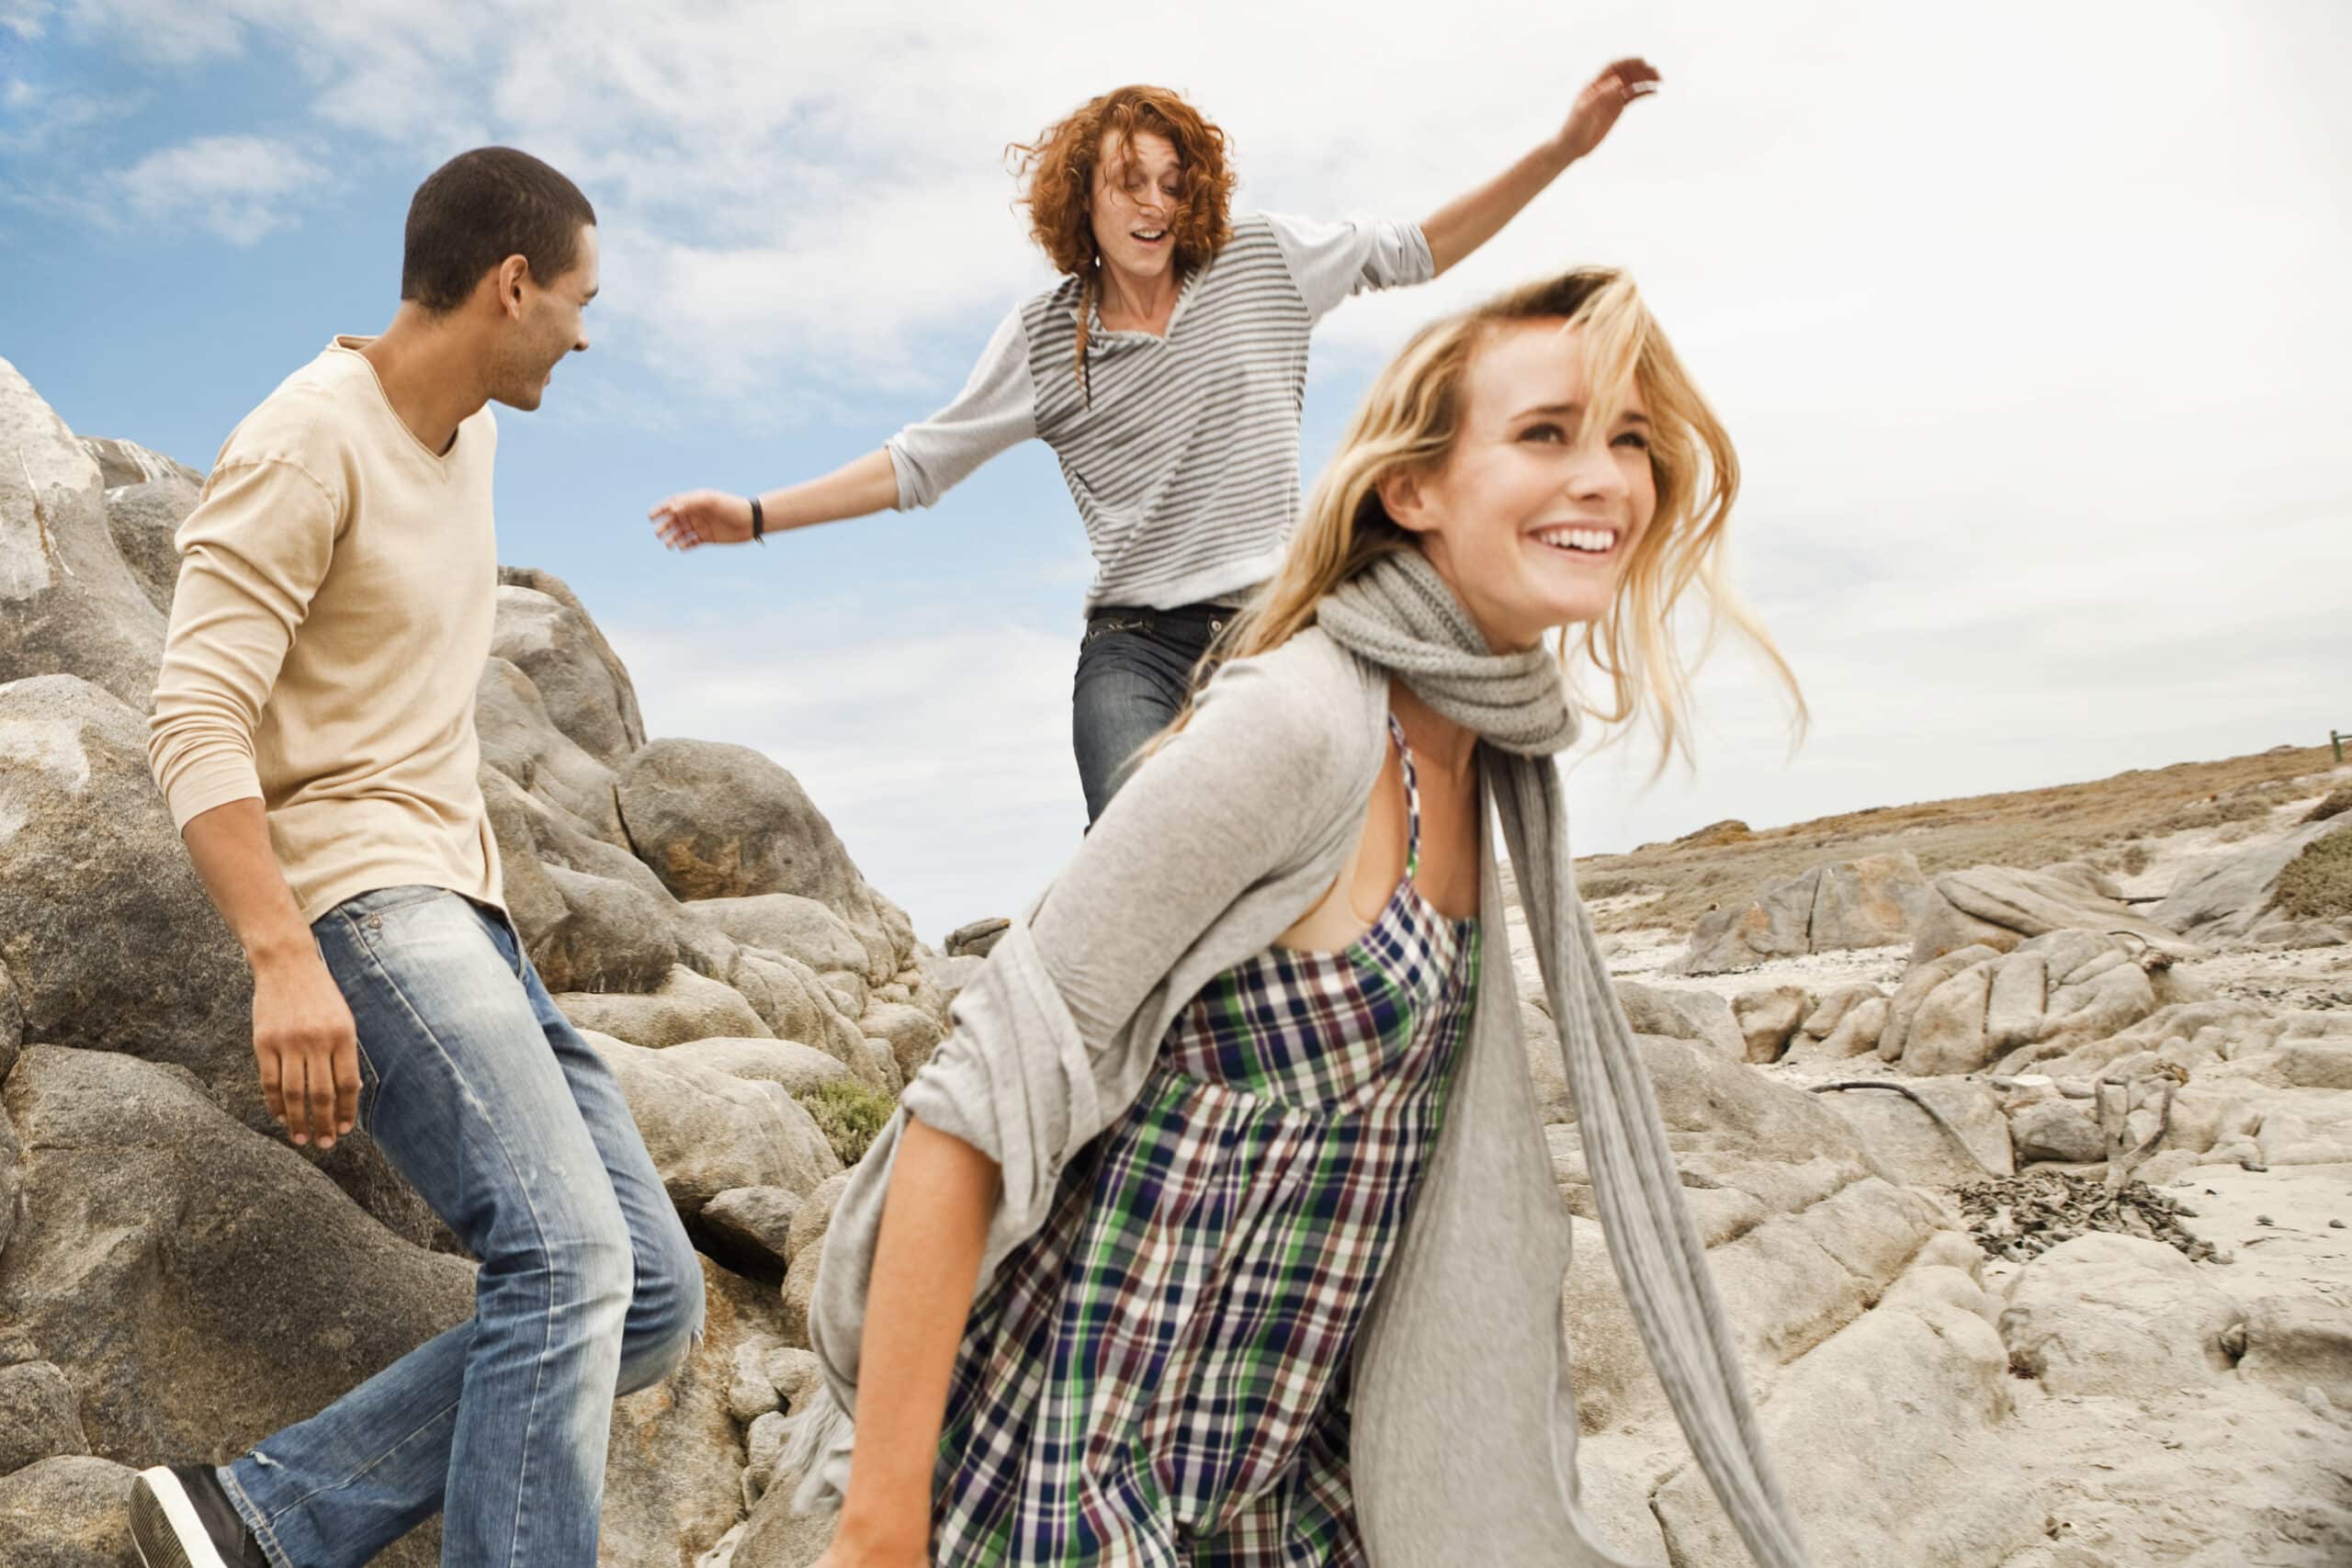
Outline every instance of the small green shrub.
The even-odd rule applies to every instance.
[[[2339,829],[2309,845],[2283,869],[2278,879],[2276,904],[2280,912],[2293,918],[2325,919],[2352,915],[2352,829]]]
[[[2133,840],[2123,846],[2119,857],[2120,867],[2127,876],[2137,876],[2145,872],[2151,863],[2152,856],[2147,845],[2138,840]]]
[[[796,1098],[808,1111],[844,1165],[854,1166],[897,1108],[893,1100],[863,1084],[850,1080],[833,1080]]]

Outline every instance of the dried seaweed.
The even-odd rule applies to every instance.
[[[2110,1193],[2103,1182],[2051,1171],[1967,1183],[1955,1191],[1971,1235],[1993,1256],[2022,1262],[2066,1241],[2095,1231],[2132,1235],[2170,1245],[2193,1260],[2226,1262],[2227,1257],[2184,1228],[2178,1221],[2185,1212],[2177,1202],[2143,1182],[2133,1181]]]

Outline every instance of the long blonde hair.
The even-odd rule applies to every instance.
[[[1610,608],[1572,640],[1564,626],[1558,653],[1566,669],[1574,646],[1607,681],[1606,702],[1575,696],[1580,707],[1606,725],[1646,715],[1660,742],[1655,777],[1677,753],[1690,758],[1690,671],[1670,619],[1684,594],[1695,587],[1709,616],[1697,657],[1702,658],[1724,623],[1750,639],[1790,692],[1800,733],[1807,714],[1793,673],[1764,629],[1723,580],[1723,540],[1739,480],[1732,442],[1622,269],[1585,268],[1520,288],[1422,329],[1376,379],[1336,453],[1317,481],[1280,568],[1211,651],[1212,663],[1269,652],[1313,624],[1322,597],[1385,556],[1419,546],[1388,514],[1378,491],[1383,478],[1398,471],[1432,471],[1444,462],[1461,431],[1466,370],[1498,327],[1555,318],[1581,332],[1590,391],[1585,428],[1610,429],[1636,387],[1648,409],[1657,503],[1652,522],[1635,545]],[[1190,717],[1189,706],[1166,733],[1175,734]]]

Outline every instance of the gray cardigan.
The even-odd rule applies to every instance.
[[[1062,1168],[1137,1095],[1170,1021],[1211,977],[1263,950],[1325,894],[1350,861],[1385,754],[1388,676],[1312,628],[1272,653],[1225,666],[1204,692],[1192,723],[1126,784],[1025,922],[1015,921],[953,1010],[955,1026],[854,1175],[830,1225],[809,1326],[832,1399],[797,1419],[805,1504],[838,1501],[846,1473],[865,1292],[892,1158],[909,1114],[983,1151],[1002,1167],[1002,1190],[986,1243],[981,1281],[1046,1219]],[[1351,1467],[1359,1522],[1374,1560],[1386,1568],[1459,1563],[1612,1564],[1578,1509],[1574,1454],[1577,1426],[1560,1319],[1570,1232],[1540,1122],[1522,1044],[1511,964],[1484,964],[1473,1032],[1459,1061],[1441,1139],[1354,1350]],[[1483,831],[1481,923],[1491,944],[1506,938],[1491,829]]]

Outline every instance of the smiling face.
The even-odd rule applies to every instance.
[[[1151,278],[1166,272],[1173,263],[1176,240],[1171,229],[1183,183],[1183,165],[1173,142],[1157,133],[1139,130],[1125,141],[1116,131],[1105,132],[1098,148],[1089,212],[1096,244],[1106,264],[1138,278]]]
[[[556,366],[568,355],[589,347],[582,314],[599,289],[599,255],[596,231],[593,225],[581,228],[573,265],[544,285],[524,274],[518,286],[519,299],[501,301],[507,316],[494,358],[489,395],[501,403],[526,412],[537,408]]]
[[[1551,628],[1598,619],[1608,611],[1628,562],[1650,526],[1657,504],[1646,408],[1636,386],[1605,430],[1584,417],[1591,399],[1580,331],[1569,332],[1564,320],[1541,317],[1492,327],[1464,374],[1460,427],[1452,449],[1433,472],[1390,474],[1379,488],[1389,516],[1411,532],[1497,651],[1530,649]]]

